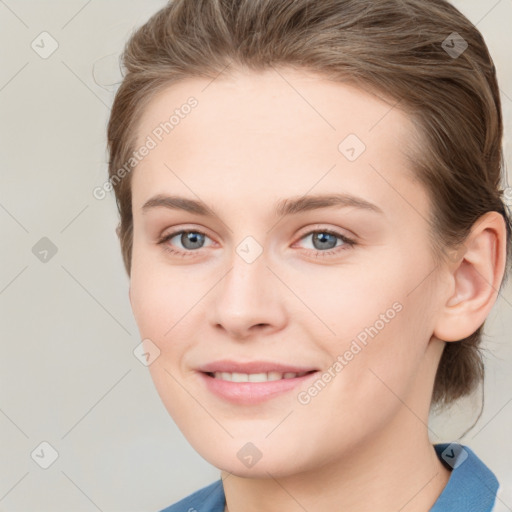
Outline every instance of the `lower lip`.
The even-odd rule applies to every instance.
[[[209,391],[222,398],[235,404],[248,405],[261,403],[281,395],[292,390],[318,373],[319,372],[315,371],[299,377],[262,382],[235,382],[217,379],[203,372],[199,372],[200,376],[205,383]]]

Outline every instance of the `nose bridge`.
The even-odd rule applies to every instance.
[[[268,282],[270,272],[267,267],[267,260],[266,255],[263,251],[258,256],[256,253],[256,248],[252,245],[243,242],[236,247],[230,260],[230,272],[226,275],[224,285],[222,288],[222,299],[226,307],[229,307],[232,314],[246,315],[251,311],[254,313],[263,305],[265,300],[269,300],[272,293],[271,286]]]
[[[284,313],[279,299],[279,292],[277,280],[267,266],[268,262],[267,255],[262,246],[252,237],[247,237],[233,249],[229,263],[230,267],[218,287],[215,296],[212,323],[221,325],[228,331],[242,337],[248,335],[252,326],[263,325],[277,327],[282,324]]]

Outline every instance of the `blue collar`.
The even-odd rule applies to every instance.
[[[445,488],[429,512],[491,512],[494,505],[499,484],[494,474],[484,464],[469,447],[455,443],[443,443],[434,445],[437,456],[451,472],[450,478]],[[203,488],[177,503],[159,512],[185,512],[194,508],[202,512],[224,512],[225,502],[225,496],[221,479]]]
[[[455,443],[443,443],[434,445],[437,455],[446,467],[451,470],[451,476],[445,488],[429,512],[456,512],[460,511],[469,512],[491,512],[494,505],[499,484],[494,474],[476,455],[469,447]]]

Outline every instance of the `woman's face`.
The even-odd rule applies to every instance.
[[[261,73],[239,72],[213,80],[193,79],[171,86],[152,99],[139,123],[137,148],[147,146],[132,177],[134,232],[130,297],[136,321],[151,359],[150,372],[165,406],[193,447],[213,465],[236,474],[250,476],[282,476],[317,468],[370,445],[398,442],[406,435],[424,436],[435,370],[443,343],[432,337],[447,289],[433,258],[428,230],[429,201],[424,189],[415,179],[404,155],[414,129],[403,113],[376,97],[355,88],[298,71],[272,70]]]

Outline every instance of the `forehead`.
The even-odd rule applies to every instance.
[[[315,187],[323,190],[344,187],[351,193],[379,196],[379,192],[389,194],[382,175],[401,187],[411,187],[414,177],[405,156],[414,127],[409,118],[392,103],[348,84],[332,81],[310,72],[287,69],[272,69],[261,72],[235,72],[212,79],[193,78],[171,85],[152,98],[142,115],[137,130],[137,148],[150,140],[152,148],[137,166],[132,183],[134,204],[140,204],[151,193],[162,192],[157,188],[165,186],[191,195],[195,191],[220,190],[222,185],[229,185],[231,192],[242,191],[278,197],[294,194],[304,194]]]

